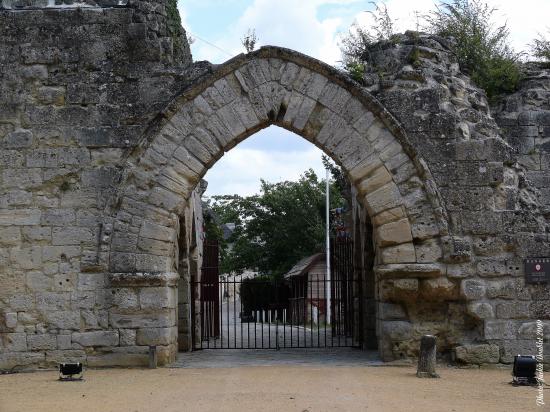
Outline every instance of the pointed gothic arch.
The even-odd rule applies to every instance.
[[[325,152],[345,170],[353,184],[357,201],[366,211],[372,223],[376,253],[375,266],[377,288],[387,287],[393,278],[421,279],[444,276],[444,271],[438,262],[440,255],[439,237],[447,233],[446,221],[437,189],[426,165],[409,142],[403,130],[394,118],[376,99],[339,71],[317,60],[290,50],[274,47],[265,47],[254,53],[238,56],[199,78],[164,110],[144,134],[139,148],[128,154],[123,163],[124,173],[116,208],[113,212],[114,225],[110,245],[110,271],[113,284],[121,287],[132,285],[132,278],[141,279],[139,285],[148,287],[147,280],[173,288],[177,261],[176,254],[178,220],[187,207],[191,193],[202,177],[224,153],[259,130],[272,125],[283,127],[310,141]],[[403,332],[394,330],[408,326],[398,325],[379,314],[378,331],[379,345],[385,359],[391,358],[393,344],[403,338]],[[168,323],[174,323],[174,317],[167,308]],[[383,303],[382,292],[377,292],[379,303]]]

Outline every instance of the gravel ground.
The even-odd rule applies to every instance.
[[[550,411],[535,405],[536,389],[528,387],[513,387],[508,383],[511,379],[509,370],[484,370],[440,368],[441,379],[417,379],[413,367],[372,367],[311,366],[265,366],[181,369],[165,368],[153,370],[123,369],[87,370],[84,382],[59,382],[55,371],[16,374],[0,376],[0,412],[33,411],[102,411],[158,412],[183,411],[286,411],[308,412],[325,411],[469,411]],[[550,406],[550,391],[545,391],[548,401]]]

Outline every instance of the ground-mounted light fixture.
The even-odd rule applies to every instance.
[[[531,385],[537,383],[536,375],[537,361],[535,356],[529,355],[519,355],[519,354],[514,357],[514,363],[512,375],[513,375],[513,384],[520,385]]]
[[[63,381],[67,381],[82,380],[83,378],[83,367],[82,363],[60,363],[59,366],[59,380]]]

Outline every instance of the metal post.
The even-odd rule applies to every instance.
[[[330,253],[330,196],[329,192],[330,188],[329,181],[329,171],[330,170],[326,169],[326,271],[327,273],[326,278],[327,282],[326,289],[327,293],[326,302],[326,319],[327,325],[331,325],[331,276]]]
[[[156,369],[157,367],[157,347],[155,346],[149,346],[149,356],[148,361],[149,365],[149,369]]]

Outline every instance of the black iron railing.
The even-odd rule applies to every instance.
[[[201,281],[191,281],[193,329],[193,349],[269,349],[292,348],[341,347],[359,346],[357,327],[360,321],[354,302],[359,290],[359,283],[354,277],[352,254],[353,248],[351,241],[345,239],[334,243],[331,249],[332,268],[330,281],[324,273],[307,272],[299,276],[275,280],[268,277],[243,275],[219,277],[217,265],[217,244],[206,243]]]

